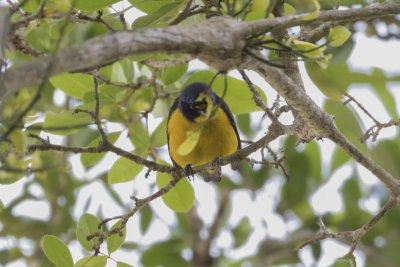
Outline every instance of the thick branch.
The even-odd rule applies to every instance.
[[[318,138],[329,138],[334,142],[359,163],[368,169],[382,181],[388,190],[391,197],[396,198],[400,196],[400,185],[399,180],[395,179],[392,175],[358,149],[340,132],[336,126],[332,116],[324,111],[315,103],[311,99],[302,88],[291,79],[281,70],[262,63],[252,58],[250,58],[243,63],[240,67],[244,69],[251,69],[259,73],[271,86],[275,88],[280,95],[285,98],[289,105],[298,112],[310,128],[316,133]]]
[[[49,74],[50,77],[64,72],[75,72],[92,70],[102,66],[110,64],[118,60],[131,55],[140,55],[160,52],[173,53],[190,53],[195,55],[204,53],[217,54],[221,57],[230,58],[230,57],[237,58],[240,54],[244,45],[241,36],[236,36],[238,32],[234,30],[238,23],[234,19],[223,17],[216,17],[216,18],[201,22],[179,26],[171,26],[162,28],[140,29],[132,31],[128,31],[116,32],[96,37],[57,53],[55,57],[55,63]],[[46,73],[45,70],[49,63],[51,56],[44,56],[33,60],[26,64],[6,71],[4,80],[0,94],[0,99],[25,87],[38,84],[43,78]]]
[[[130,31],[116,32],[100,36],[61,51],[56,56],[55,63],[48,76],[52,76],[65,72],[75,72],[92,70],[114,62],[127,56],[159,52],[174,53],[188,53],[196,55],[219,70],[227,70],[232,68],[240,62],[243,48],[245,44],[245,38],[251,35],[269,31],[278,27],[288,27],[308,24],[320,24],[325,22],[334,21],[340,23],[345,23],[391,15],[400,14],[400,3],[393,2],[376,5],[370,7],[350,10],[321,11],[319,17],[311,21],[301,20],[301,15],[260,20],[240,23],[231,18],[223,17],[215,17],[205,21],[182,25],[159,28],[141,29]],[[45,70],[50,60],[51,56],[43,56],[21,66],[9,69],[6,73],[0,92],[0,101],[6,96],[26,87],[39,84],[46,73]]]

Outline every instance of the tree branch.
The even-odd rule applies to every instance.
[[[351,241],[351,246],[348,254],[352,254],[361,238],[363,236],[378,222],[383,218],[387,211],[389,211],[396,203],[396,199],[390,199],[375,216],[361,227],[353,231],[349,231],[334,233],[329,232],[325,226],[323,222],[321,216],[317,222],[320,228],[320,232],[313,238],[301,244],[296,250],[299,250],[310,244],[316,243],[328,238],[338,239],[345,238],[349,238]]]
[[[393,2],[376,5],[365,8],[350,10],[321,11],[318,18],[308,21],[301,20],[301,15],[282,17],[246,22],[239,22],[229,17],[214,17],[205,21],[161,28],[140,29],[131,31],[116,32],[96,37],[61,51],[57,54],[54,65],[49,74],[50,77],[64,72],[72,72],[87,71],[110,64],[127,56],[161,52],[172,53],[189,53],[195,55],[217,69],[222,70],[232,69],[240,63],[243,49],[246,43],[246,37],[275,29],[279,27],[289,27],[310,24],[319,24],[330,21],[336,21],[340,23],[354,22],[360,20],[383,17],[400,13],[400,3]],[[20,89],[40,83],[46,73],[45,69],[50,60],[50,56],[43,56],[23,65],[7,70],[5,76],[0,93],[0,102],[7,96],[16,92]]]
[[[309,128],[310,128],[317,134],[316,138],[328,138],[334,142],[359,163],[368,169],[384,183],[391,197],[397,199],[400,195],[400,181],[396,179],[388,172],[363,153],[340,132],[336,126],[332,116],[324,111],[315,103],[312,100],[300,86],[291,79],[280,69],[263,64],[252,58],[247,59],[249,60],[244,60],[240,67],[242,69],[251,69],[257,72],[287,101],[290,106],[298,112]]]
[[[41,144],[28,145],[28,152],[31,153],[37,150],[42,151],[46,151],[50,150],[62,152],[81,153],[91,153],[112,152],[118,155],[129,159],[154,171],[158,171],[170,174],[174,176],[184,177],[185,173],[184,170],[178,167],[174,167],[158,164],[152,161],[144,159],[137,155],[131,153],[116,146],[109,142],[101,142],[97,147],[75,147],[51,144],[47,141],[40,138]],[[215,164],[222,166],[229,164],[232,162],[243,160],[249,155],[272,141],[284,133],[284,129],[279,125],[275,125],[273,124],[266,135],[250,145],[237,151],[229,156],[221,158],[221,160],[217,162],[212,162],[197,166],[192,167],[194,173],[199,173],[216,168]]]

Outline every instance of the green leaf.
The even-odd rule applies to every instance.
[[[128,159],[124,157],[120,157],[113,165],[111,169],[108,173],[108,184],[112,184],[126,182],[131,180],[135,178],[139,172],[143,169],[143,165],[138,164],[129,159]]]
[[[153,132],[151,136],[151,146],[154,147],[159,147],[163,146],[168,143],[167,142],[166,128],[167,124],[167,119],[166,119],[162,121]]]
[[[334,171],[337,169],[345,163],[350,160],[350,156],[341,149],[340,148],[336,148],[333,154],[331,161],[331,165],[330,169],[332,173]]]
[[[123,59],[117,62],[115,62],[112,66],[112,70],[110,80],[114,82],[125,83],[132,83],[134,76],[134,72],[133,63],[131,60],[127,59]]]
[[[115,3],[120,1],[122,0],[94,0],[96,1],[90,0],[70,0],[74,5],[75,8],[84,11],[94,11],[110,6]]]
[[[139,18],[134,21],[132,25],[132,29],[142,28],[146,27],[150,27],[154,26],[158,24],[158,26],[162,26],[164,25],[160,23],[165,23],[176,15],[178,14],[178,12],[179,8],[183,5],[184,1],[180,0],[181,1],[175,1],[171,3],[166,4],[161,7],[156,11],[148,15]]]
[[[244,81],[231,77],[227,77],[228,85],[227,91],[224,99],[228,105],[230,109],[233,114],[241,114],[248,113],[261,110],[254,102],[252,99],[253,96],[247,85]],[[185,82],[183,87],[191,83],[196,82],[200,82],[209,83],[215,75],[215,73],[211,71],[206,70],[202,71],[196,72],[189,76],[188,80]],[[222,76],[218,76],[214,81],[212,88],[214,92],[221,96],[224,90],[224,79]],[[264,102],[267,103],[266,97],[264,92],[260,88],[256,86],[257,90],[259,91]]]
[[[26,4],[22,5],[21,4],[21,9],[26,12],[28,12],[33,14],[37,12],[40,6],[40,1],[38,0],[28,0],[23,2]],[[20,5],[21,3],[23,1],[19,0]]]
[[[390,172],[394,177],[400,177],[400,168],[399,164],[400,152],[400,147],[395,141],[391,140],[383,140],[378,143],[373,149],[371,154],[373,159],[379,164],[386,170]]]
[[[97,163],[105,156],[106,152],[101,152],[103,153],[82,153],[80,159],[82,164],[87,168],[91,167]],[[115,132],[107,134],[107,136],[109,141],[114,144],[120,136],[121,132]],[[98,146],[102,139],[102,137],[98,136],[90,142],[87,146],[90,147],[94,147]]]
[[[311,58],[316,60],[310,62],[318,64],[321,68],[325,69],[328,66],[331,55],[326,56],[324,53],[325,49],[326,51],[326,46],[319,46],[315,44],[308,42],[297,40],[293,40],[291,44],[291,48],[302,53],[306,56],[306,57]]]
[[[9,135],[9,138],[11,141],[17,152],[23,152],[26,150],[27,144],[27,138],[23,131],[19,129],[15,129],[17,130],[13,130]]]
[[[251,12],[247,13],[245,20],[246,21],[252,21],[259,20],[265,18],[266,12],[258,12],[254,11],[256,12]]]
[[[321,68],[316,62],[305,62],[306,69],[309,76],[313,82],[318,88],[322,93],[331,99],[335,100],[339,100],[342,98],[342,94],[346,91],[347,87],[345,88],[338,85],[334,82],[332,84],[332,78],[326,70],[326,69]]]
[[[3,209],[4,209],[4,205],[2,201],[0,199],[0,214]]]
[[[127,101],[127,106],[130,113],[138,113],[136,112],[144,111],[150,108],[150,104],[153,97],[153,90],[151,87],[147,86],[143,86],[140,90],[136,90],[129,98],[128,103]]]
[[[285,16],[289,16],[294,14],[296,11],[296,9],[291,5],[287,3],[284,3],[284,12]]]
[[[319,15],[320,8],[320,4],[319,4],[318,0],[312,0],[313,5],[315,9],[312,12],[301,17],[301,20],[312,20],[318,17]]]
[[[6,184],[13,183],[17,181],[21,178],[25,176],[27,174],[24,172],[19,172],[7,171],[6,168],[8,167],[12,169],[21,170],[28,170],[28,165],[30,161],[23,158],[23,157],[19,156],[15,153],[6,153],[2,160],[2,165],[0,169],[0,184]],[[5,168],[4,170],[2,169]]]
[[[335,117],[335,121],[340,131],[355,145],[364,152],[368,152],[365,144],[360,142],[360,139],[363,135],[360,124],[361,124],[361,120],[357,117],[356,118],[356,113],[352,111],[349,107],[337,101],[327,100],[324,106],[324,110],[334,115]]]
[[[167,3],[171,3],[175,1],[176,0],[145,0],[147,1],[139,0],[128,0],[135,8],[147,14],[148,14],[152,13],[161,8],[161,7]]]
[[[46,8],[53,9],[58,10],[56,11],[62,12],[64,13],[69,11],[71,8],[71,4],[70,0],[51,0],[47,2]]]
[[[310,58],[317,58],[322,57],[325,55],[323,53],[325,49],[326,51],[326,47],[324,46],[319,47],[319,46],[313,43],[308,42],[304,41],[297,40],[293,40],[291,44],[291,48],[302,52],[307,56]]]
[[[66,244],[57,237],[52,235],[45,235],[43,239],[43,250],[47,258],[54,264],[58,267],[69,267],[73,266],[73,261],[72,256]]]
[[[171,188],[169,192],[161,196],[165,204],[170,208],[176,212],[185,212],[189,211],[192,207],[194,203],[195,196],[193,188],[186,178],[182,178],[175,186]],[[159,172],[157,174],[157,183],[159,190],[166,185],[171,181],[171,175]]]
[[[247,139],[248,137],[250,140],[253,135],[253,130],[251,129],[250,120],[250,115],[248,114],[240,114],[236,116],[236,119],[237,125],[241,132],[246,135]]]
[[[149,226],[153,216],[153,214],[152,210],[149,205],[145,205],[141,210],[140,215],[140,228],[142,233],[144,234],[147,230]]]
[[[310,206],[308,199],[309,195],[315,190],[314,187],[315,182],[310,179],[311,174],[311,167],[310,158],[306,156],[304,152],[303,153],[296,151],[296,146],[297,138],[290,136],[286,138],[284,146],[286,147],[285,154],[286,158],[284,164],[287,171],[290,177],[290,181],[285,184],[282,188],[280,210],[280,212],[290,209],[301,219],[305,222],[309,219],[315,219],[314,213]],[[314,220],[312,224],[316,224]]]
[[[88,241],[86,237],[92,234],[103,230],[100,228],[99,230],[98,226],[100,223],[100,219],[95,216],[91,214],[83,214],[80,218],[78,222],[76,230],[76,234],[77,238],[80,243],[86,250],[93,251],[93,245],[99,240],[96,237]]]
[[[79,260],[74,266],[75,267],[105,267],[107,263],[107,257],[105,256],[98,256],[90,255],[92,256],[87,256]]]
[[[103,113],[105,108],[109,108],[110,107],[115,106],[115,101],[108,95],[101,93],[98,94],[99,100],[99,113],[100,119],[105,117]],[[83,99],[85,104],[81,105],[82,106],[76,107],[79,108],[89,110],[94,110],[95,108],[95,95],[93,91],[90,91],[85,94]]]
[[[327,42],[330,46],[335,47],[337,47],[343,45],[348,39],[351,35],[351,33],[346,27],[342,26],[335,26],[337,27],[332,28],[329,33]]]
[[[243,245],[247,240],[252,230],[248,217],[243,217],[245,218],[242,218],[238,225],[236,227],[232,229],[232,234],[234,238],[235,242],[234,243],[234,247],[237,248]]]
[[[195,148],[200,138],[201,128],[190,131],[189,130],[186,134],[186,138],[184,142],[179,146],[177,152],[178,154],[183,156],[187,155],[191,152],[192,152],[194,148]]]
[[[173,66],[161,69],[159,72],[159,77],[164,84],[167,85],[171,84],[176,81],[180,79],[187,71],[188,67],[188,64],[181,64],[183,65]]]
[[[374,68],[369,76],[370,80],[370,83],[375,92],[381,100],[391,117],[397,120],[398,118],[396,104],[394,98],[388,89],[386,83],[388,82],[388,78],[387,78],[385,73],[380,69],[378,68]]]
[[[302,202],[305,198],[307,193],[307,181],[305,181],[310,175],[310,163],[308,158],[301,153],[295,152],[295,153],[287,155],[287,159],[285,160],[285,164],[288,168],[287,170],[290,177],[290,183],[286,183],[288,184],[282,188],[282,198],[289,203],[292,208],[297,204]]]
[[[172,238],[167,241],[154,244],[142,253],[141,261],[143,265],[147,267],[168,266],[189,266],[190,264],[185,260],[183,258],[181,254],[183,248],[182,240],[176,239],[177,238]]]
[[[329,266],[332,267],[350,267],[357,266],[356,261],[356,260],[353,254],[347,254],[346,256],[336,259],[336,260],[333,265]]]
[[[270,171],[272,169],[270,165],[263,165],[261,168],[257,169],[253,168],[246,162],[242,162],[240,166],[239,171],[243,178],[244,177],[248,177],[246,184],[247,187],[254,192],[263,187],[266,181],[270,176],[271,178]],[[225,187],[233,190],[241,188],[241,185],[237,184],[233,182],[229,179],[222,179],[221,184],[222,187]]]
[[[119,99],[120,94],[121,95],[125,95],[128,90],[126,88],[122,88],[118,86],[105,84],[103,84],[99,86],[99,93],[101,93],[109,97],[114,101],[119,101],[123,98]]]
[[[270,1],[268,0],[254,0],[252,5],[251,7],[251,11],[256,12],[265,12],[270,3]]]
[[[72,136],[70,145],[80,147],[87,146],[91,141],[99,136],[99,132],[98,131],[88,127],[80,129],[79,129],[77,133]]]
[[[89,75],[77,73],[64,73],[50,78],[50,82],[52,83],[54,87],[58,88],[63,91],[68,95],[72,97],[75,97],[82,100],[86,92],[93,91],[94,89],[94,83],[93,78]],[[97,1],[92,1],[95,2]]]
[[[126,228],[125,226],[122,230],[122,236],[118,235],[120,234],[115,234],[108,237],[107,240],[107,248],[109,256],[112,252],[113,252],[120,248],[123,244],[125,240],[126,234]],[[112,230],[119,226],[120,225],[122,221],[119,221],[113,225],[111,229]]]
[[[169,110],[171,106],[171,100],[165,99],[159,99],[156,103],[153,110],[152,115],[156,118],[165,117],[169,112]]]
[[[321,156],[319,147],[317,142],[313,141],[309,143],[307,143],[307,144],[304,151],[305,154],[309,159],[311,170],[311,176],[314,180],[314,182],[319,183],[322,181],[321,172]]]
[[[117,267],[133,267],[133,266],[123,262],[118,261],[117,263]]]
[[[69,110],[63,113],[56,113],[51,111],[47,112],[44,122],[43,127],[44,127],[43,131],[55,134],[62,135],[66,135],[77,132],[81,128],[85,127],[91,123],[92,119],[89,114],[83,113],[82,112],[73,114],[74,110]]]
[[[131,142],[132,142],[136,149],[148,149],[149,147],[149,143],[150,139],[146,130],[140,121],[135,123],[134,123],[129,130],[129,134]]]
[[[16,182],[22,178],[25,177],[26,174],[24,172],[20,173],[9,172],[1,169],[0,167],[0,184],[11,184]],[[23,169],[27,169],[28,165],[26,161],[25,164],[22,165],[21,163],[25,163],[23,161],[19,160],[19,164],[12,165],[12,167],[17,168]],[[10,154],[7,158],[7,160],[9,159],[11,155]],[[15,154],[14,157],[16,157]]]

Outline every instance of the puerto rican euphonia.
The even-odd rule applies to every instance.
[[[232,154],[241,147],[240,139],[234,118],[226,102],[224,101],[212,91],[208,84],[200,82],[194,82],[185,87],[180,94],[174,101],[169,113],[167,128],[168,147],[170,156],[174,164],[186,169],[191,166],[198,166],[220,158]],[[216,169],[201,173],[205,181],[221,181],[221,166]],[[197,130],[197,136],[194,147],[187,153],[181,153],[180,147],[185,141],[191,133],[195,135]],[[212,108],[219,108],[213,112],[209,107],[209,104],[212,104]],[[236,169],[238,164],[236,161],[231,167]]]

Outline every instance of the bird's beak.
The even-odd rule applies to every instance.
[[[203,109],[205,110],[199,110],[199,113],[204,116],[207,116],[207,109]]]

